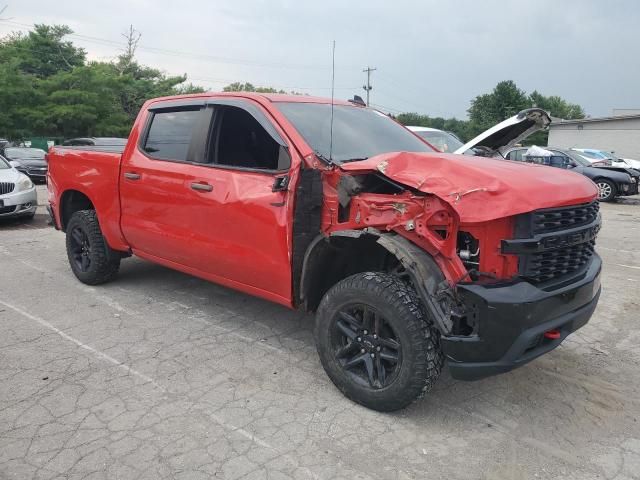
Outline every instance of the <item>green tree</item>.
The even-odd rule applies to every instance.
[[[67,26],[57,25],[50,26],[40,24],[34,26],[34,30],[25,35],[21,33],[13,33],[0,40],[0,64],[17,59],[17,67],[20,72],[29,75],[33,75],[39,78],[45,78],[62,71],[70,71],[75,67],[82,66],[85,61],[85,51],[81,48],[76,47],[70,42],[63,39],[73,31]]]
[[[178,94],[203,92],[202,88],[186,83],[186,75],[168,76],[156,69],[140,65],[134,58],[139,33],[135,38],[132,26],[129,32],[134,40],[116,62],[86,62],[84,51],[63,38],[73,32],[66,26],[37,25],[32,32],[26,34],[14,33],[0,40],[0,111],[4,112],[0,118],[0,135],[17,141],[32,136],[46,135],[67,137],[84,135],[105,136],[126,136],[142,104],[149,98]]]
[[[491,93],[480,95],[474,98],[468,111],[470,124],[470,129],[473,135],[476,135],[496,124],[516,114],[520,111],[530,106],[530,100],[524,91],[520,90],[512,80],[506,80],[498,83]]]
[[[543,109],[550,113],[551,116],[563,119],[580,119],[585,117],[584,111],[580,105],[570,103],[558,96],[545,96],[534,90],[530,95],[530,101],[532,105]]]
[[[252,84],[248,82],[235,82],[223,87],[223,91],[228,92],[246,92],[269,93],[278,93],[282,94],[287,93],[283,90],[279,90],[271,87],[256,87]]]
[[[415,113],[401,113],[395,118],[400,124],[411,126],[421,126],[435,128],[453,133],[464,142],[468,141],[471,138],[469,130],[469,121],[461,120],[454,118],[430,117],[426,115],[422,115]]]

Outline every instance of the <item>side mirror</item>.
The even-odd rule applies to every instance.
[[[22,166],[22,164],[16,161],[12,161],[14,160],[10,161],[9,162],[9,163],[12,167],[17,168],[21,166]]]

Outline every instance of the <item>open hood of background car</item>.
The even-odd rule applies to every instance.
[[[434,194],[453,207],[463,222],[482,222],[528,212],[539,209],[588,203],[596,199],[598,189],[593,182],[579,173],[533,164],[497,159],[438,153],[393,152],[379,155],[365,160],[342,164],[340,168],[344,171],[356,173],[378,172],[397,182],[425,193]]]
[[[547,128],[552,121],[547,112],[539,108],[527,109],[487,130],[474,138],[452,153],[459,154],[463,154],[471,149],[475,149],[479,153],[483,153],[483,156],[492,156],[499,152],[502,155],[505,151],[525,138],[539,130]]]

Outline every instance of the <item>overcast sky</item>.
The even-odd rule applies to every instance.
[[[109,60],[121,52],[122,34],[130,23],[143,34],[137,56],[140,62],[174,74],[186,73],[191,81],[214,91],[235,80],[329,97],[331,76],[331,41],[336,40],[336,97],[349,98],[356,94],[364,96],[363,86],[366,76],[362,71],[367,65],[378,68],[372,75],[371,102],[391,112],[412,111],[437,116],[465,118],[470,99],[491,90],[499,80],[513,79],[527,93],[535,89],[546,95],[558,95],[581,105],[592,116],[610,115],[612,108],[640,108],[640,0],[480,0],[373,0],[363,1],[331,0],[126,0],[94,1],[0,0],[0,6],[9,5],[1,17],[15,23],[0,22],[0,35],[22,28],[18,24],[51,23],[68,24],[77,34],[93,39],[73,37],[73,41],[87,50],[90,59]]]

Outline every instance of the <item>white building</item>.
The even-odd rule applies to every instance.
[[[617,109],[614,113],[625,111],[625,114],[608,117],[588,118],[577,120],[554,120],[550,126],[549,133],[548,145],[560,148],[590,148],[613,152],[618,156],[624,158],[640,159],[640,110],[629,114],[630,109]]]

